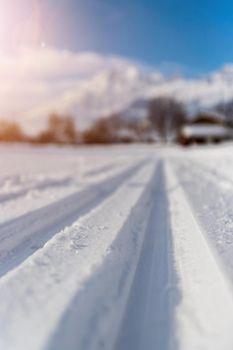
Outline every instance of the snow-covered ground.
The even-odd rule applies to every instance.
[[[81,148],[36,148],[13,146],[0,146],[0,155],[0,350],[173,350],[233,350],[233,144],[228,144],[217,147],[182,149],[178,147],[166,147],[135,145],[128,146]]]

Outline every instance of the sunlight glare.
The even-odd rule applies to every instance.
[[[0,51],[13,51],[27,47],[36,47],[40,43],[41,25],[41,18],[40,5],[38,0],[0,0]]]

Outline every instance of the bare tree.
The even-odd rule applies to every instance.
[[[149,104],[149,109],[148,118],[154,128],[158,133],[163,141],[167,141],[172,134],[177,134],[178,129],[183,125],[185,118],[185,110],[183,104],[171,98],[165,97],[158,97],[151,100]]]
[[[75,125],[75,124],[72,118],[68,116],[61,116],[58,114],[51,114],[48,121],[48,126],[47,130],[43,131],[38,137],[38,142],[45,143],[71,144],[73,144],[77,143],[78,135]]]
[[[9,142],[22,142],[26,140],[26,137],[23,132],[20,126],[20,125],[15,122],[1,121],[0,124],[0,141]]]

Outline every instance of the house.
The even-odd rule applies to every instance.
[[[197,144],[216,143],[228,140],[233,139],[233,129],[225,125],[224,120],[215,114],[210,114],[205,113],[199,114],[196,118],[189,122],[183,125],[180,131],[178,139],[181,144],[186,145],[197,143]]]

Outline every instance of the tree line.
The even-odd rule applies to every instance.
[[[179,131],[187,120],[187,113],[183,104],[175,99],[167,97],[155,97],[148,101],[148,105],[145,118],[126,119],[121,113],[114,113],[108,116],[102,118],[98,118],[89,128],[83,131],[79,131],[76,126],[74,119],[70,116],[65,116],[57,114],[53,114],[49,117],[47,128],[35,136],[30,136],[26,135],[18,123],[14,122],[0,121],[0,141],[7,142],[27,142],[37,144],[45,144],[49,143],[56,144],[102,144],[128,142],[164,142],[171,141],[176,142],[178,139]],[[233,104],[228,107],[224,106],[225,110],[232,116],[231,112]],[[223,111],[223,106],[218,104],[216,111]]]

